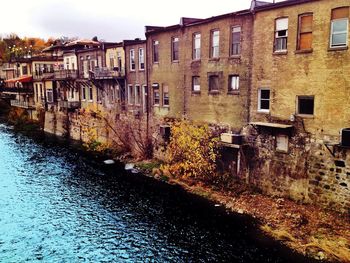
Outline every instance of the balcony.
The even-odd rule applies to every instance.
[[[119,70],[118,68],[111,69],[106,67],[102,67],[104,68],[95,68],[95,69],[92,74],[92,78],[97,79],[110,79],[124,77],[125,75],[125,71],[123,68]]]
[[[35,108],[34,105],[29,102],[26,101],[12,100],[11,99],[10,103],[12,107],[16,107],[28,109],[33,109]]]
[[[52,79],[54,78],[54,72],[35,72],[35,74],[33,74],[33,79],[36,80]]]
[[[33,93],[33,89],[31,88],[26,88],[10,87],[2,87],[4,88],[0,88],[0,93],[15,94],[19,93],[24,94],[31,94]]]
[[[59,101],[58,104],[60,108],[64,108],[68,109],[73,110],[77,109],[81,107],[81,105],[80,101]]]
[[[78,76],[78,71],[76,70],[59,70],[54,72],[54,78],[59,80],[72,79],[76,79]]]

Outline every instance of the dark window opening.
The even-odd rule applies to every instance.
[[[313,115],[314,113],[314,97],[308,96],[301,96],[299,97],[298,98],[298,114]]]

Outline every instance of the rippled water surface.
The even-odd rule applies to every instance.
[[[185,193],[181,189],[156,182],[143,176],[127,174],[121,170],[105,171],[88,158],[66,147],[46,142],[39,143],[20,135],[16,135],[5,126],[0,124],[0,262],[226,262],[292,262],[305,260],[254,232],[254,224],[243,218],[232,215],[226,215],[222,210],[203,200]]]

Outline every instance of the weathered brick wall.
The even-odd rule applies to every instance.
[[[185,108],[186,116],[191,120],[228,126],[237,131],[247,123],[248,115],[248,100],[250,80],[250,75],[252,62],[251,41],[253,21],[252,16],[250,14],[237,16],[232,15],[206,23],[187,27],[184,32],[182,49],[184,54],[185,64],[184,66],[185,78],[184,86],[185,90]],[[230,56],[231,34],[233,26],[241,26],[241,54],[237,56]],[[209,55],[210,51],[211,31],[217,28],[220,32],[220,55],[219,59],[211,59]],[[209,92],[208,72],[221,72],[219,94],[213,94]],[[194,33],[201,33],[201,59],[195,62],[192,58],[192,39]],[[239,90],[232,93],[228,93],[229,79],[230,75],[239,75]],[[197,93],[192,92],[192,76],[200,76],[201,92]]]

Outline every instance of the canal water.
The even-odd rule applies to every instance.
[[[22,135],[16,134],[6,126],[0,124],[0,262],[173,262],[308,262],[303,258],[258,233],[253,221],[238,215],[230,215],[201,198],[188,194],[179,188],[162,183],[140,175],[129,174],[121,169],[106,171],[89,158],[66,146],[46,141],[38,142]]]

